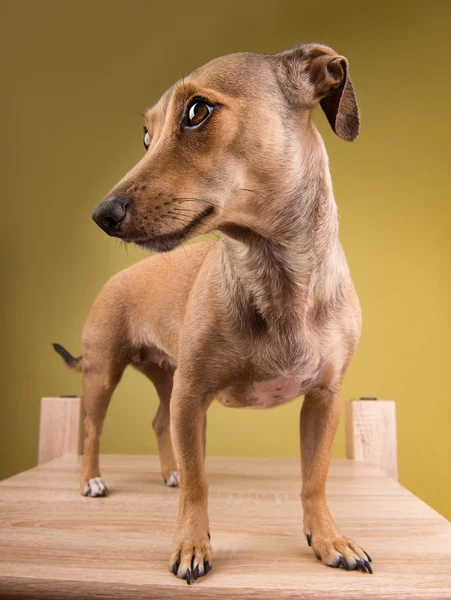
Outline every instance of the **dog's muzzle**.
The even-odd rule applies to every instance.
[[[112,197],[104,200],[96,206],[92,214],[92,218],[98,226],[110,236],[121,237],[121,225],[122,225],[127,212],[128,204],[129,204],[127,199],[119,197]]]

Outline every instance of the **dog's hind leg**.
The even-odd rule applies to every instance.
[[[99,458],[100,435],[111,397],[121,377],[127,361],[121,361],[117,355],[110,360],[100,360],[98,353],[93,360],[84,352],[83,359],[83,398],[86,415],[84,423],[85,434],[81,476],[81,493],[86,496],[93,497],[105,496],[107,492],[106,484],[100,473]]]
[[[153,383],[159,397],[160,403],[152,423],[157,441],[159,453],[161,469],[161,473],[166,484],[170,487],[179,487],[179,475],[173,447],[170,429],[170,400],[172,391],[174,368],[169,366],[159,366],[157,363],[146,361],[144,363],[134,366],[149,378]]]

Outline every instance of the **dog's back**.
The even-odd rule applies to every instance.
[[[215,243],[214,241],[206,241],[175,249],[167,254],[150,256],[116,274],[107,281],[95,300],[83,328],[82,337],[82,356],[76,359],[59,344],[54,344],[55,351],[62,357],[68,367],[78,371],[83,370],[83,357],[94,352],[107,360],[111,353],[111,345],[119,347],[126,356],[127,362],[136,362],[136,356],[143,356],[152,349],[166,352],[172,357],[176,356],[179,332],[188,295],[196,275],[206,255]]]

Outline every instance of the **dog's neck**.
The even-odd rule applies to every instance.
[[[322,139],[312,124],[298,153],[294,153],[292,169],[295,176],[289,186],[280,186],[280,195],[272,199],[256,190],[246,190],[252,196],[252,201],[247,204],[239,223],[230,222],[219,228],[225,235],[223,239],[222,264],[230,296],[240,321],[247,312],[266,326],[286,324],[291,327],[293,321],[305,324],[305,320],[318,305],[326,305],[343,294],[342,287],[347,266],[338,236],[338,218],[329,171],[328,159]]]

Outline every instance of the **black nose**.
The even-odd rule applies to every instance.
[[[127,212],[128,202],[125,198],[116,197],[106,199],[97,205],[92,213],[92,217],[96,224],[108,234],[115,236],[119,236],[120,234],[121,225]]]

